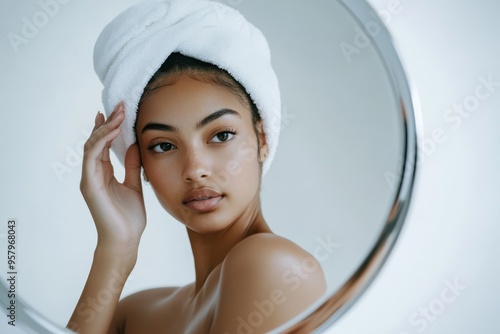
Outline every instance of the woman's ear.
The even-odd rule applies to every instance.
[[[259,149],[259,154],[260,152],[259,159],[259,163],[263,163],[267,157],[269,152],[269,147],[268,147],[265,133],[263,125],[263,120],[261,119],[257,122],[256,126],[258,139]]]

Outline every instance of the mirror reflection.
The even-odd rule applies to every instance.
[[[247,293],[249,308],[235,309],[228,330],[273,328],[334,292],[352,275],[371,249],[388,216],[396,192],[385,175],[399,170],[403,153],[403,125],[390,77],[375,48],[370,44],[348,58],[342,45],[355,43],[357,21],[340,3],[325,0],[309,6],[300,1],[219,1],[238,10],[266,35],[272,55],[272,65],[279,81],[281,96],[280,140],[272,166],[260,182],[261,169],[269,151],[262,122],[253,121],[251,101],[245,94],[181,73],[151,83],[154,93],[144,99],[137,122],[139,146],[131,155],[132,166],[140,157],[146,175],[133,174],[134,187],[142,186],[147,224],[139,226],[136,236],[142,233],[135,263],[132,271],[124,277],[123,267],[108,269],[108,281],[123,283],[122,297],[153,288],[155,301],[163,306],[170,295],[174,301],[169,307],[183,305],[195,294],[206,293],[199,303],[214,314],[213,301],[221,297],[219,265],[236,243],[244,249],[227,271],[228,277],[237,282],[225,290],[240,300]],[[3,90],[8,109],[16,111],[2,116],[5,125],[3,151],[12,163],[2,166],[4,190],[1,201],[18,223],[21,295],[34,308],[61,326],[65,326],[77,304],[92,267],[98,237],[115,238],[117,233],[97,234],[94,222],[99,219],[99,209],[87,202],[102,202],[100,195],[83,197],[79,190],[83,169],[84,146],[95,125],[111,124],[104,115],[95,116],[97,110],[104,112],[100,95],[102,86],[93,69],[92,56],[95,41],[106,24],[136,1],[116,2],[104,5],[95,3],[59,3],[57,14],[30,39],[15,50],[8,40],[5,45],[11,66],[5,69],[4,85],[23,88]],[[219,221],[235,222],[234,217],[244,217],[236,231],[224,235],[224,239],[192,239],[218,229],[232,231],[215,219],[212,226],[204,220],[191,219],[189,215],[203,216],[223,202],[229,202],[224,211],[234,218]],[[229,183],[235,185],[202,187],[195,180],[225,169],[228,161],[239,161]],[[18,6],[3,26],[4,31],[23,32],[20,17],[31,17],[44,9],[34,2],[30,8]],[[118,182],[126,178],[118,157],[111,153],[110,157]],[[267,322],[273,305],[273,314],[283,304],[292,308],[274,323]],[[102,305],[92,304],[81,307],[84,323]],[[219,113],[217,118],[200,128],[196,126],[214,111],[231,110],[239,113]],[[303,288],[309,299],[298,296],[292,304],[292,293]],[[195,186],[180,189],[173,186],[176,179]],[[278,272],[266,287],[262,282],[274,269]],[[185,151],[170,161],[157,156],[180,152]],[[179,131],[162,131],[157,124],[174,126]],[[196,326],[206,326],[208,317],[200,316]],[[277,259],[270,256],[276,249],[287,256]],[[295,264],[283,259],[298,253]],[[249,143],[244,151],[252,154],[240,154],[243,142]],[[238,144],[238,136],[242,140],[232,152],[228,143]],[[241,240],[250,241],[247,254],[244,248]],[[141,302],[150,304],[151,298],[145,295]],[[89,174],[87,182],[96,182],[96,177]],[[186,99],[185,92],[200,92]],[[90,17],[95,25],[82,25]],[[97,13],[91,11],[94,5],[103,9]],[[166,287],[190,287],[176,291]],[[100,294],[101,301],[108,300],[108,295]],[[99,268],[95,272],[100,275],[107,270]],[[190,315],[201,314],[194,307]],[[101,288],[96,288],[96,303]],[[219,148],[210,150],[208,143]],[[23,124],[23,130],[13,124]]]

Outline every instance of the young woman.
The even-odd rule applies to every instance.
[[[263,164],[270,152],[261,115],[246,89],[227,72],[212,64],[173,52],[149,81],[141,97],[134,127],[137,142],[128,148],[124,162],[126,173],[123,184],[115,179],[109,156],[111,142],[119,136],[126,111],[123,103],[118,104],[107,120],[98,112],[93,131],[85,146],[81,190],[91,213],[98,232],[98,240],[91,269],[80,299],[67,327],[81,333],[263,333],[277,327],[301,313],[325,293],[326,285],[321,267],[314,257],[292,242],[272,233],[264,218],[260,203],[260,189]],[[186,227],[195,262],[195,281],[187,286],[158,288],[139,292],[119,300],[124,285],[136,262],[139,243],[146,224],[146,216],[142,192],[141,169],[164,209]]]

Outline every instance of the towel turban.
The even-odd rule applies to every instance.
[[[236,10],[216,2],[205,0],[146,0],[138,3],[122,12],[105,27],[96,41],[94,52],[94,68],[103,85],[102,100],[106,114],[109,115],[120,101],[125,101],[125,118],[121,126],[121,134],[112,142],[112,149],[123,164],[126,151],[135,141],[134,126],[139,101],[147,83],[171,53],[175,52],[213,64],[226,71],[243,86],[257,107],[262,118],[269,153],[263,165],[263,174],[266,173],[274,157],[278,142],[281,120],[281,105],[278,81],[272,67],[269,46],[261,31],[251,24]]]

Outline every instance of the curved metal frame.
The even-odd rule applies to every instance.
[[[391,36],[384,24],[379,18],[374,10],[365,0],[337,0],[358,22],[360,27],[364,27],[369,23],[377,24],[380,29],[376,35],[367,34],[390,76],[392,86],[399,103],[405,130],[404,142],[404,161],[400,180],[391,210],[383,229],[369,254],[350,278],[343,284],[341,288],[314,310],[292,325],[288,324],[276,330],[284,333],[321,333],[329,327],[344,314],[362,295],[373,282],[387,259],[401,231],[409,206],[415,179],[418,154],[417,140],[420,135],[421,123],[420,119],[416,92],[409,82],[406,74]]]
[[[75,333],[68,329],[64,329],[59,326],[45,317],[25,303],[23,299],[16,296],[16,327],[22,328],[24,330],[29,330],[28,332],[43,334],[64,333]],[[0,296],[8,296],[8,290],[3,281],[0,285]],[[1,298],[0,303],[4,309],[8,307],[8,303],[7,298]]]
[[[359,299],[376,277],[389,255],[401,231],[409,206],[416,173],[417,157],[417,136],[420,132],[420,122],[415,112],[416,98],[415,91],[411,89],[406,75],[391,37],[385,26],[377,15],[369,15],[375,12],[365,0],[337,0],[358,22],[360,26],[364,26],[368,23],[376,23],[381,30],[374,36],[367,34],[381,58],[391,78],[394,91],[401,106],[405,129],[404,161],[402,175],[390,214],[380,235],[373,248],[360,266],[341,288],[314,310],[297,321],[290,327],[277,329],[281,332],[292,333],[319,333],[324,331],[345,313]],[[38,333],[73,333],[69,330],[61,328],[27,305],[22,299],[17,299],[17,310],[18,322]],[[3,297],[8,293],[3,281],[0,285],[0,293]],[[7,307],[6,300],[2,298],[0,302],[2,306]]]

